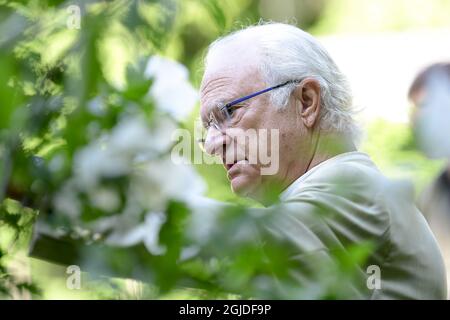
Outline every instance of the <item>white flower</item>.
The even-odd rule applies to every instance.
[[[152,212],[146,215],[144,223],[125,230],[115,230],[106,240],[106,244],[125,247],[137,245],[142,242],[146,247],[148,251],[154,255],[160,255],[165,253],[165,247],[159,244],[159,236],[160,230],[166,220],[165,214]]]
[[[201,244],[207,242],[220,226],[219,227],[218,219],[222,211],[227,208],[227,204],[213,199],[202,196],[192,196],[187,203],[191,213],[190,219],[187,228],[187,235],[196,242]]]
[[[193,245],[194,246],[189,246],[182,248],[180,255],[180,261],[183,261],[188,260],[196,256],[200,251],[200,247]]]
[[[128,230],[119,229],[121,230],[116,230],[109,235],[106,239],[106,244],[116,246],[126,247],[133,246],[139,243],[144,239],[146,232],[144,223]]]
[[[130,166],[127,160],[123,155],[117,156],[111,150],[107,143],[102,143],[99,141],[95,141],[95,142],[82,149],[75,154],[74,161],[74,175],[80,189],[91,189],[95,187],[101,177],[114,177],[122,175],[126,173],[130,170]]]
[[[172,115],[176,120],[180,121],[186,118],[190,113],[198,100],[198,95],[196,91],[189,82],[188,77],[188,71],[186,67],[174,61],[158,56],[153,56],[148,61],[145,72],[145,76],[154,80],[148,95],[156,102],[158,108]]]
[[[183,164],[176,164],[170,161],[170,157],[149,162],[135,174],[132,180],[131,189],[131,193],[142,206],[146,208],[153,208],[159,210],[163,210],[168,199],[174,199],[184,201],[189,201],[192,197],[202,195],[206,188],[204,181],[198,175],[192,166]]]
[[[135,162],[151,159],[160,154],[168,151],[170,147],[173,143],[172,136],[173,131],[177,129],[176,123],[168,117],[160,117],[153,128],[149,127],[142,118],[135,116],[122,119],[109,135],[105,135],[91,143],[77,152],[74,158],[74,174],[78,182],[80,189],[91,189],[95,187],[101,177],[114,177],[123,175],[129,173]]]
[[[81,204],[79,198],[78,200],[77,191],[73,181],[69,179],[64,185],[62,189],[58,192],[56,194],[53,199],[53,205],[57,212],[57,213],[65,215],[72,219],[78,218],[81,213]]]
[[[101,187],[97,188],[89,193],[90,202],[91,202],[93,206],[107,212],[113,212],[118,209],[120,204],[120,200],[116,192],[109,188]]]
[[[165,152],[169,150],[170,146],[172,146],[174,142],[172,139],[172,135],[178,127],[175,122],[168,117],[159,117],[155,124],[152,127],[152,133],[151,142],[152,148],[156,151],[160,153]]]
[[[143,74],[148,78],[155,78],[155,80],[162,80],[168,79],[177,81],[182,80],[186,80],[189,74],[187,68],[183,65],[175,61],[157,55],[153,55],[155,56],[150,57],[147,63],[146,69]]]
[[[162,213],[148,213],[145,218],[145,224],[146,233],[143,241],[148,251],[154,255],[160,255],[165,253],[166,249],[165,247],[159,244],[159,238],[160,230],[163,225],[166,221],[166,216]]]
[[[110,152],[118,155],[123,154],[133,155],[139,152],[144,152],[150,150],[152,137],[149,128],[144,121],[144,120],[138,117],[128,117],[121,120],[118,124],[112,131],[108,141],[108,147],[110,148]]]
[[[89,228],[91,228],[92,229],[94,233],[99,233],[101,234],[111,230],[116,226],[121,224],[120,223],[119,219],[122,215],[111,215],[113,216],[108,216],[97,219],[93,221],[89,224]]]

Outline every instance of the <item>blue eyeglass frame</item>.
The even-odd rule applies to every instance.
[[[237,99],[225,104],[221,106],[219,106],[221,112],[222,111],[227,111],[227,116],[228,120],[231,117],[229,113],[229,108],[230,108],[240,103],[250,99],[257,96],[268,92],[285,86],[289,84],[295,83],[297,84],[301,82],[303,80],[290,80],[285,82],[278,85],[267,88],[262,90],[243,97]],[[212,123],[214,124],[215,128],[220,130],[220,127],[215,118],[213,114],[209,121],[205,129],[208,130]],[[204,144],[206,139],[202,138],[197,141],[199,144],[201,149],[204,150]]]
[[[222,111],[227,111],[227,115],[228,119],[230,117],[229,112],[228,112],[231,107],[235,106],[235,105],[260,95],[268,92],[285,86],[289,84],[295,83],[299,83],[303,80],[290,80],[283,83],[262,90],[243,97],[237,99],[223,105],[219,106],[221,112]],[[210,128],[211,122],[215,122],[211,119],[210,119],[206,128]],[[219,123],[214,123],[217,129],[218,124]]]
[[[292,83],[298,83],[301,81],[299,80],[290,80],[284,83],[271,87],[265,89],[251,94],[232,101],[224,105],[222,108],[226,109],[235,105],[242,102],[252,98],[270,91],[273,90],[277,89]]]

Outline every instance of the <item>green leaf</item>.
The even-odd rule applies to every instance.
[[[220,31],[222,32],[226,30],[228,25],[227,19],[226,15],[224,11],[217,0],[202,0],[201,2],[212,16]]]

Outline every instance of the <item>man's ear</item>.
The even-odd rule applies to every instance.
[[[298,111],[301,119],[303,123],[307,128],[311,128],[315,125],[319,118],[320,111],[321,105],[321,90],[320,85],[317,80],[311,78],[307,78],[300,83],[293,91],[294,97],[296,101],[296,106],[298,105],[299,110]]]

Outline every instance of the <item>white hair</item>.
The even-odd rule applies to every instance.
[[[292,80],[303,79],[307,77],[313,78],[320,84],[322,105],[320,123],[320,127],[329,132],[339,132],[353,137],[358,133],[358,129],[353,118],[354,113],[351,90],[346,78],[340,71],[337,66],[323,46],[310,34],[292,25],[280,23],[261,23],[232,33],[213,42],[209,47],[205,62],[206,67],[212,53],[224,47],[228,43],[243,37],[251,37],[251,43],[258,50],[261,60],[260,69],[268,85],[273,86]],[[291,94],[296,84],[292,84],[271,92],[271,100],[274,105],[280,108],[287,106]]]

